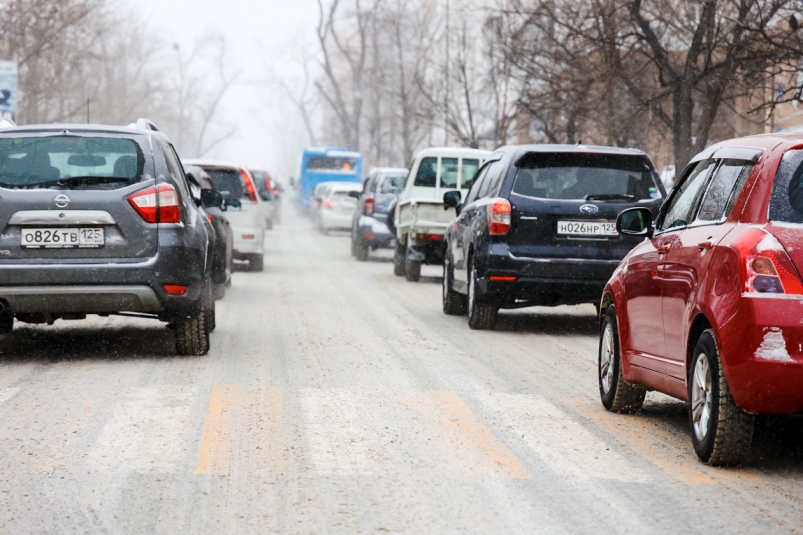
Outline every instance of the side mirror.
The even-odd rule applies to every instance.
[[[272,191],[268,190],[261,193],[260,192],[260,196],[263,201],[271,201],[273,200],[273,196]]]
[[[649,209],[642,207],[637,207],[622,211],[618,216],[616,222],[616,229],[618,233],[625,235],[651,237],[653,233],[652,222],[652,214]]]
[[[444,209],[447,210],[450,208],[457,208],[460,204],[461,198],[462,196],[460,191],[449,191],[444,193],[443,197]]]
[[[353,198],[358,199],[361,197],[362,193],[361,191],[349,191],[348,194],[348,196]]]
[[[241,200],[237,199],[228,199],[227,201],[226,199],[226,204],[227,210],[237,211],[241,210],[242,206]]]
[[[221,194],[217,191],[210,189],[201,189],[201,205],[205,208],[220,208],[223,203],[223,198]]]

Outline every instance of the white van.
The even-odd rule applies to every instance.
[[[230,224],[233,234],[233,259],[247,262],[250,271],[262,271],[264,260],[264,215],[263,202],[259,197],[254,179],[246,169],[238,165],[218,161],[204,160],[185,160],[183,165],[194,165],[200,167],[209,174],[216,190],[222,194],[226,208],[225,214]]]
[[[490,155],[490,151],[462,148],[429,148],[417,153],[404,188],[400,194],[394,215],[394,219],[398,241],[394,258],[394,274],[405,275],[408,281],[420,280],[420,269],[422,264],[442,264],[444,257],[444,238],[446,229],[456,215],[453,207],[445,210],[443,204],[443,194],[449,191],[460,190],[464,199],[478,169]]]

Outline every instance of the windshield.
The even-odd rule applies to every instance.
[[[239,199],[248,197],[242,180],[242,176],[238,171],[226,169],[206,169],[217,191],[226,199]]]
[[[803,223],[803,150],[795,150],[786,153],[777,172],[770,203],[769,218],[772,221],[795,223]]]
[[[528,153],[519,162],[513,189],[514,193],[530,197],[567,200],[636,200],[660,198],[661,194],[653,177],[653,172],[644,157],[600,154],[556,154]]]
[[[357,162],[357,158],[353,157],[340,157],[314,156],[309,159],[307,166],[307,170],[330,171],[340,171],[353,172],[356,170]]]
[[[80,182],[86,185],[103,181],[94,179],[119,179],[104,181],[112,184],[114,188],[126,183],[140,181],[143,175],[144,155],[135,140],[110,137],[93,137],[63,135],[48,137],[0,137],[0,185],[13,188],[54,187]]]
[[[395,176],[386,176],[381,184],[380,189],[380,193],[387,194],[397,194],[403,189],[406,179],[406,175],[399,175]]]

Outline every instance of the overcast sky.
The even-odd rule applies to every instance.
[[[311,42],[318,16],[316,0],[131,0],[134,7],[145,15],[148,21],[168,39],[188,48],[201,36],[212,30],[225,36],[234,70],[242,70],[241,83],[228,96],[225,102],[225,122],[238,125],[237,135],[214,151],[210,156],[241,162],[247,165],[264,167],[282,175],[289,171],[288,161],[295,161],[297,155],[284,153],[282,136],[281,125],[295,123],[293,111],[285,106],[284,111],[276,106],[278,100],[270,95],[272,89],[256,82],[265,76],[263,66],[267,62],[275,63],[276,71],[282,72],[287,51],[295,45],[304,46]]]

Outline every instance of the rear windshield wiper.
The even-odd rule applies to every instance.
[[[46,187],[55,186],[68,187],[72,186],[104,184],[109,183],[128,182],[131,178],[123,177],[99,176],[76,176],[67,178],[40,183],[38,186]]]
[[[617,200],[632,201],[636,200],[636,196],[627,194],[592,194],[586,196],[585,199],[587,201],[600,201]]]

